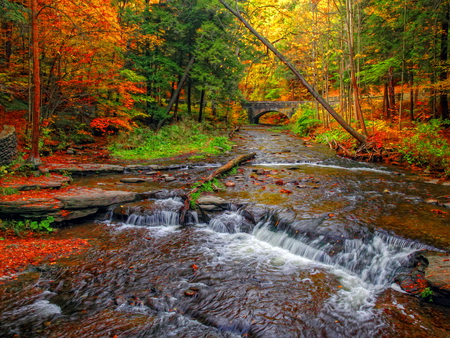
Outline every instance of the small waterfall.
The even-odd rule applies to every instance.
[[[180,225],[179,218],[179,213],[171,211],[155,211],[152,213],[147,215],[143,215],[133,214],[129,215],[127,220],[125,223],[129,225],[148,226],[172,225]]]
[[[366,231],[363,238],[337,238],[344,237],[331,234],[326,235],[319,235],[324,229],[319,229],[319,225],[323,222],[323,218],[298,221],[290,221],[281,218],[275,213],[268,213],[256,226],[252,233],[257,239],[287,250],[292,253],[348,272],[357,276],[365,283],[375,286],[383,286],[390,285],[397,274],[403,269],[409,265],[411,254],[416,251],[424,249],[435,249],[417,242],[393,236],[380,232],[375,232],[368,235]]]

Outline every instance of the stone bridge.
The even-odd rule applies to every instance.
[[[259,122],[259,118],[267,113],[272,112],[277,112],[281,113],[285,115],[289,118],[293,115],[298,107],[303,104],[307,103],[311,103],[311,101],[248,101],[243,103],[242,102],[242,107],[247,110],[248,115],[249,119],[249,123],[253,124],[257,124]]]

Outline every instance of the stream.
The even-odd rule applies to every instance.
[[[450,309],[425,302],[402,291],[393,280],[399,273],[408,270],[413,252],[424,249],[450,251],[450,218],[445,208],[425,203],[426,199],[450,195],[450,186],[427,183],[427,179],[395,167],[351,161],[337,156],[325,146],[312,144],[264,126],[246,126],[234,137],[237,144],[232,153],[210,159],[186,161],[186,167],[170,171],[177,179],[171,183],[155,180],[134,184],[119,182],[124,175],[91,176],[76,178],[75,185],[141,192],[160,191],[150,199],[122,206],[122,214],[110,211],[98,219],[64,228],[56,236],[62,238],[87,238],[92,246],[86,253],[28,269],[15,280],[0,285],[0,337],[184,337],[189,338],[212,337],[450,337]],[[256,158],[222,181],[231,185],[213,194],[227,201],[226,211],[208,213],[210,220],[197,213],[192,215],[193,225],[184,228],[179,225],[180,191],[188,191],[188,184],[199,180],[235,156],[256,151]],[[146,173],[130,173],[124,177],[141,177]],[[432,211],[441,208],[444,213]]]

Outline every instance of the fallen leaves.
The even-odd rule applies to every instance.
[[[55,264],[56,259],[66,257],[72,254],[81,252],[90,246],[86,240],[80,239],[47,239],[35,237],[29,238],[11,238],[0,240],[0,278],[13,275],[25,269],[29,265],[36,265],[48,260],[49,264]]]

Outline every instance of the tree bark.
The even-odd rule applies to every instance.
[[[203,118],[204,101],[205,95],[205,91],[203,88],[201,92],[200,102],[199,111],[198,122],[201,123]]]
[[[193,65],[194,61],[194,57],[192,57],[189,62],[182,77],[179,82],[176,90],[172,96],[167,107],[165,112],[167,116],[168,113],[169,114],[182,89],[184,83]],[[165,122],[166,122],[168,118],[163,118],[158,124],[157,129],[160,129]]]
[[[450,17],[449,8],[448,4],[444,4],[445,12],[445,17],[441,24],[441,48],[440,59],[442,68],[439,77],[441,82],[445,82],[448,77],[447,63],[448,57],[448,43],[449,23]],[[440,111],[442,119],[449,119],[448,100],[448,94],[446,88],[443,88],[441,91],[439,103],[440,103]]]
[[[354,52],[354,21],[353,4],[348,0],[346,1],[347,13],[347,34],[348,42],[349,58],[351,78],[352,90],[354,102],[354,106],[357,120],[359,121],[361,130],[363,131],[364,135],[367,135],[367,130],[365,124],[364,118],[362,113],[361,106],[358,83],[356,77],[356,70]]]
[[[234,15],[269,49],[290,69],[308,91],[333,117],[342,127],[360,143],[365,143],[366,137],[360,134],[344,121],[340,115],[317,93],[300,73],[273,45],[262,36],[237,12],[228,4],[223,0],[218,0]]]
[[[42,163],[39,156],[40,120],[41,83],[40,76],[40,71],[39,54],[40,54],[38,42],[38,26],[37,17],[38,13],[36,0],[31,0],[31,42],[33,66],[33,74],[32,83],[33,89],[32,112],[31,149],[30,155],[28,161],[36,165],[38,165]]]

